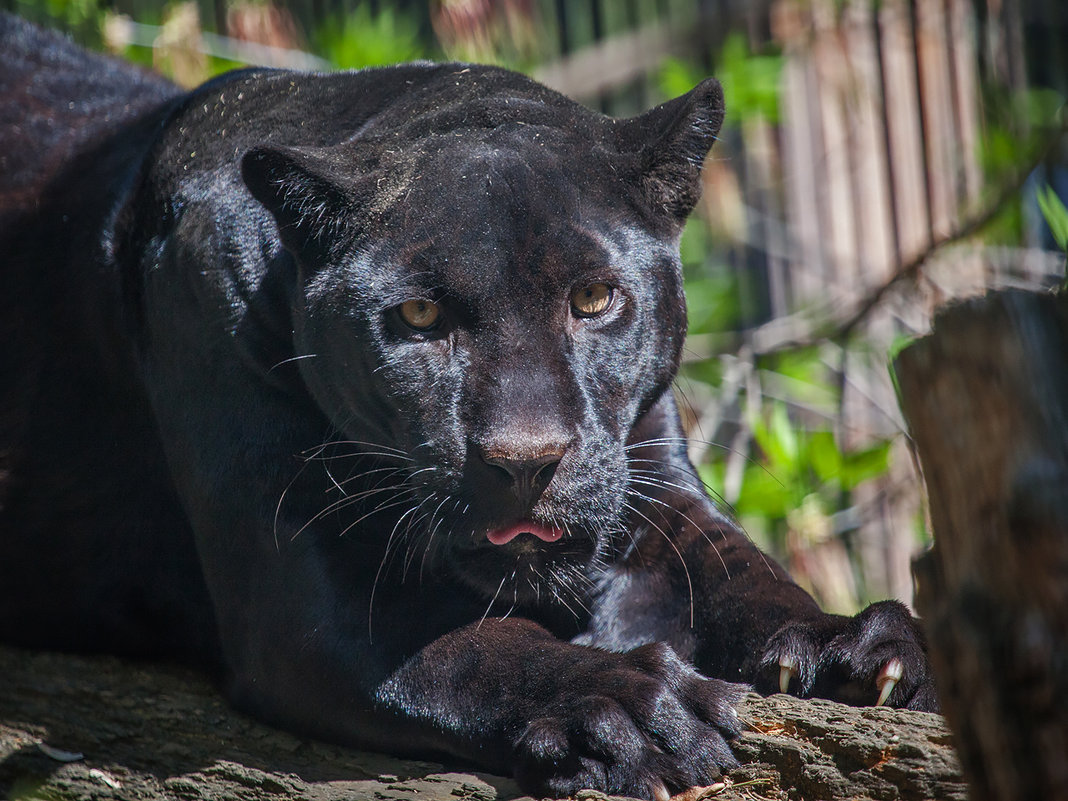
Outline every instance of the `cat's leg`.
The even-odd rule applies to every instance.
[[[435,736],[431,744],[515,777],[523,788],[538,797],[572,797],[584,787],[660,801],[688,787],[707,784],[736,763],[727,742],[741,730],[734,708],[745,690],[742,686],[703,677],[663,643],[650,644],[619,654],[562,642],[528,619],[487,619],[442,635],[405,661],[377,690],[376,699],[385,708]]]
[[[902,604],[890,601],[873,604],[854,617],[825,614],[773,559],[760,552],[737,526],[714,507],[688,458],[672,397],[667,396],[637,425],[629,447],[632,522],[636,541],[603,582],[588,635],[582,641],[611,648],[627,648],[649,640],[667,640],[708,675],[750,683],[760,692],[788,691],[804,696],[825,697],[857,704],[882,704],[934,711],[938,706],[929,666],[923,629]]]

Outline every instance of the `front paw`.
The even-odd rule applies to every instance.
[[[624,654],[591,652],[589,664],[573,665],[562,678],[557,699],[524,728],[515,746],[516,778],[526,791],[542,796],[568,797],[585,788],[660,801],[690,786],[706,784],[737,763],[727,743],[741,728],[735,709],[747,687],[701,676],[663,644],[650,644]]]
[[[816,696],[858,705],[882,705],[937,712],[939,707],[928,660],[925,637],[919,624],[902,604],[891,600],[873,604],[853,618],[829,615],[812,620],[787,624],[769,639],[759,663],[755,684],[760,692],[789,691],[804,697]]]

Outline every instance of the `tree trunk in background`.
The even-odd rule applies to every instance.
[[[901,400],[926,479],[936,546],[917,562],[917,606],[926,623],[945,715],[955,735],[973,799],[1068,799],[1068,296],[1007,291],[949,308],[936,318],[933,333],[903,350],[895,361]]]

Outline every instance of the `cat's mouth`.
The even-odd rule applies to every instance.
[[[544,542],[550,543],[555,542],[562,538],[564,533],[562,529],[548,526],[528,520],[523,520],[513,525],[489,530],[486,535],[489,542],[494,545],[505,545],[520,536],[532,536]]]
[[[470,538],[465,537],[456,543],[452,564],[456,576],[480,594],[495,601],[499,598],[503,606],[495,609],[497,614],[506,612],[509,604],[536,604],[543,600],[576,597],[588,583],[584,578],[591,563],[596,560],[600,547],[599,539],[577,523],[569,523],[567,529],[524,518],[503,525],[498,521],[491,522],[483,528],[476,527]]]

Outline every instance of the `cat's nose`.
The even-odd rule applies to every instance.
[[[566,451],[566,446],[554,444],[524,451],[504,453],[496,449],[479,448],[482,460],[487,464],[499,469],[510,476],[513,490],[521,502],[525,504],[532,502],[547,487]]]

